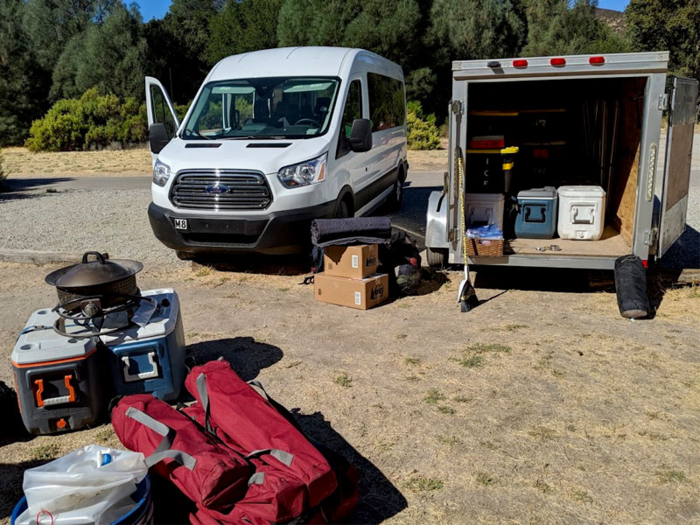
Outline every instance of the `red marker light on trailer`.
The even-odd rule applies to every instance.
[[[527,67],[528,65],[528,61],[524,59],[515,59],[517,60],[513,60],[513,67],[520,68]]]
[[[589,58],[589,63],[593,65],[600,65],[605,63],[605,58],[602,56],[593,56]]]
[[[553,66],[562,66],[566,65],[566,59],[564,58],[554,58],[550,59],[550,64]]]

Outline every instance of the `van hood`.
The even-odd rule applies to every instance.
[[[305,139],[211,140],[185,140],[174,138],[158,155],[159,160],[168,165],[173,173],[187,169],[248,169],[270,174],[277,173],[281,168],[313,159],[328,151],[328,141],[323,137]]]

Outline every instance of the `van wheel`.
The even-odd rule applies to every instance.
[[[344,197],[338,204],[336,211],[335,218],[347,218],[351,217],[351,209],[348,200]]]
[[[403,177],[401,173],[400,173],[392,189],[392,192],[389,196],[387,201],[390,211],[396,211],[400,210],[402,204],[403,198]]]
[[[447,263],[447,249],[433,248],[426,247],[426,256],[427,262],[430,267],[440,268],[444,267]]]
[[[181,251],[177,250],[176,252],[176,256],[177,256],[179,260],[187,261],[191,261],[195,259],[196,255],[195,253]]]

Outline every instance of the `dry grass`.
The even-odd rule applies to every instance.
[[[13,178],[47,178],[93,176],[147,176],[151,174],[151,159],[149,151],[146,147],[124,150],[113,150],[82,152],[33,153],[25,148],[16,147],[3,149],[6,164],[11,173]]]
[[[189,350],[200,359],[228,358],[246,379],[259,379],[273,398],[290,408],[312,437],[338,450],[361,469],[361,504],[354,522],[425,523],[692,523],[700,514],[700,464],[697,459],[700,448],[700,365],[697,342],[700,338],[700,289],[688,287],[666,290],[655,320],[631,322],[619,316],[615,294],[518,291],[479,288],[479,297],[490,300],[467,314],[460,313],[448,286],[423,296],[400,299],[371,311],[356,311],[314,302],[310,287],[298,286],[299,276],[212,270],[198,278],[199,266],[179,268],[146,269],[138,276],[141,289],[174,286],[180,295]],[[94,429],[0,445],[0,475],[6,488],[0,496],[0,512],[7,514],[20,495],[22,469],[88,443],[119,445],[108,424]],[[55,301],[55,293],[42,282],[50,269],[0,264],[0,304],[12,305],[0,319],[0,343],[8,352],[30,311]],[[0,380],[12,382],[10,359],[0,360]],[[458,360],[479,357],[482,366],[462,367]],[[447,272],[448,279],[460,281],[461,273]]]

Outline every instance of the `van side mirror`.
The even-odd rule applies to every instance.
[[[151,152],[158,153],[171,141],[164,123],[153,123],[149,128],[149,143]]]
[[[363,119],[355,119],[352,125],[350,137],[347,139],[351,150],[355,152],[364,152],[369,151],[372,147],[372,133],[370,120],[362,118]]]

